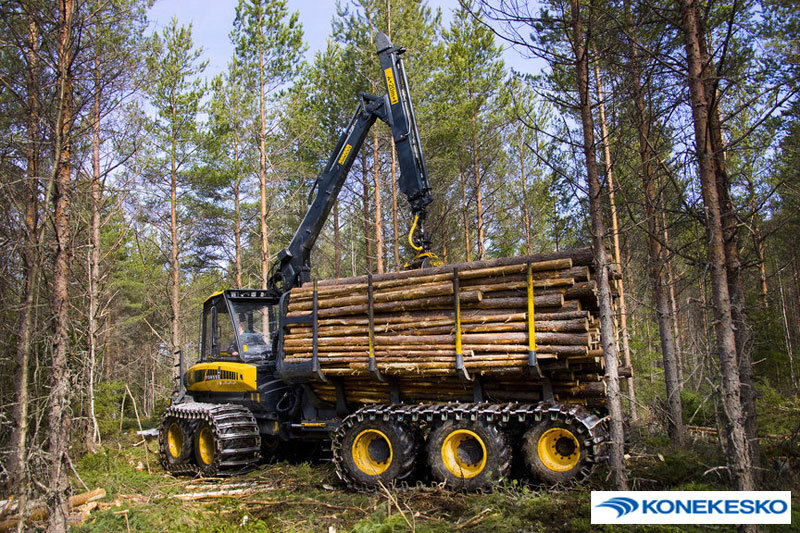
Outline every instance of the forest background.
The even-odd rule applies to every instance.
[[[55,508],[64,505],[70,460],[98,449],[117,429],[121,397],[130,391],[144,417],[157,418],[173,388],[175,350],[195,351],[200,303],[221,287],[262,287],[272,258],[286,245],[304,213],[314,180],[355,108],[358,91],[383,92],[372,41],[379,30],[406,48],[407,69],[435,199],[428,223],[436,252],[448,263],[564,249],[603,242],[624,274],[613,288],[619,295],[620,360],[633,366],[634,378],[622,383],[622,404],[633,425],[680,446],[690,426],[717,427],[732,487],[758,486],[776,472],[759,451],[759,435],[800,432],[796,352],[800,347],[800,155],[800,105],[798,97],[800,10],[789,0],[732,2],[464,1],[447,17],[423,0],[361,0],[338,3],[326,45],[305,61],[305,37],[297,16],[281,0],[240,0],[230,32],[234,51],[224,72],[207,77],[207,56],[193,41],[191,28],[174,19],[150,35],[147,2],[136,0],[0,1],[0,185],[7,207],[0,221],[0,423],[1,480],[16,495],[47,493]],[[312,276],[321,279],[395,270],[410,256],[404,241],[412,220],[396,187],[396,162],[388,128],[378,124],[365,143],[314,252]],[[503,47],[513,44],[522,57],[544,67],[538,74],[512,72],[504,62]],[[625,486],[624,466],[613,463],[616,486]]]

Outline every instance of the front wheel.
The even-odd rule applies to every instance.
[[[186,464],[191,456],[191,430],[187,422],[173,417],[167,417],[163,420],[160,435],[160,442],[161,458],[163,466],[168,470],[172,467]]]
[[[427,448],[429,465],[434,478],[446,484],[449,488],[465,490],[478,490],[504,478],[508,475],[511,465],[511,452],[505,436],[496,426],[481,422],[447,421],[432,431],[428,438]]]
[[[343,421],[343,430],[338,431],[336,439],[338,452],[334,456],[339,476],[347,481],[369,487],[375,487],[408,478],[412,472],[416,458],[416,441],[412,429],[403,424],[389,421],[351,418]]]

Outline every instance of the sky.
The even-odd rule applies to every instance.
[[[233,53],[233,48],[228,35],[232,31],[235,8],[239,0],[156,0],[154,6],[149,10],[150,31],[161,31],[174,15],[182,25],[192,24],[192,34],[195,45],[203,48],[204,56],[209,62],[205,74],[209,79],[224,71]],[[315,52],[325,47],[331,26],[330,22],[335,13],[336,5],[335,0],[288,0],[289,11],[298,12],[308,47],[306,58],[311,62]],[[514,49],[507,49],[503,55],[506,66],[522,72],[530,72],[534,70],[532,61],[522,58]],[[449,22],[451,12],[458,7],[458,0],[429,0],[429,4],[432,8],[441,7],[445,24]],[[411,43],[395,43],[410,47]]]

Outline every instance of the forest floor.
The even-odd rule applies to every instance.
[[[337,478],[331,463],[322,457],[308,462],[292,460],[263,465],[249,474],[223,479],[177,478],[167,474],[158,463],[156,441],[148,441],[148,453],[132,431],[105,445],[101,451],[86,455],[75,465],[81,479],[73,478],[74,493],[101,487],[108,493],[73,530],[88,532],[122,531],[218,532],[227,531],[280,532],[385,532],[406,531],[429,532],[462,531],[466,532],[661,531],[708,531],[684,526],[594,526],[590,524],[590,491],[611,489],[606,470],[602,469],[580,487],[555,491],[513,482],[496,488],[489,493],[469,494],[447,491],[430,484],[407,489],[365,493],[349,492]],[[681,449],[672,449],[661,439],[645,439],[631,448],[629,459],[632,487],[641,490],[727,490],[719,463],[724,460],[715,443],[699,439]],[[793,490],[793,522],[800,525],[800,495],[795,455],[792,463],[784,466],[787,485],[776,488]],[[797,531],[791,526],[763,528],[767,531]],[[769,474],[783,476],[777,462]],[[776,459],[785,456],[777,447]],[[720,526],[716,531],[732,530]]]

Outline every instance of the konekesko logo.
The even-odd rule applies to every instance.
[[[593,491],[591,497],[591,524],[791,524],[791,491]]]
[[[617,518],[637,510],[640,504],[634,499],[625,497],[616,497],[608,500],[597,505],[600,507],[608,507],[617,511]]]

